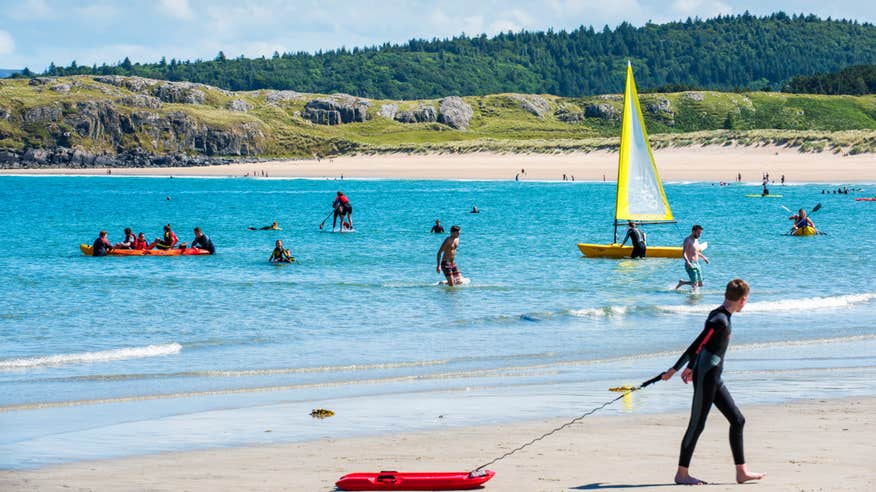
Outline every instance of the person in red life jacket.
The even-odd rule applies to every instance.
[[[112,245],[107,238],[107,233],[104,229],[99,232],[99,237],[93,242],[92,249],[92,255],[97,257],[101,256],[105,256],[114,249]]]
[[[337,223],[337,219],[341,218],[341,228],[352,229],[352,213],[353,209],[348,198],[346,197],[342,191],[338,191],[336,198],[333,203],[332,206],[334,210],[333,219],[333,229],[335,229]]]
[[[133,249],[138,250],[147,250],[150,246],[143,232],[140,232],[136,238],[135,237]]]
[[[178,242],[178,238],[171,228],[170,224],[164,225],[164,232],[162,238],[157,238],[149,245],[149,249],[158,248],[158,249],[167,250],[172,249]]]

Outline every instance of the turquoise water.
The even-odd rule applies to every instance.
[[[606,387],[639,382],[667,368],[700,330],[706,313],[720,303],[725,283],[737,275],[752,284],[752,294],[745,311],[736,315],[726,377],[740,405],[817,397],[871,395],[876,366],[876,327],[871,319],[876,300],[876,237],[868,232],[876,203],[854,201],[854,196],[874,195],[873,184],[857,195],[821,195],[826,185],[775,186],[784,199],[744,199],[759,186],[669,183],[665,186],[679,225],[645,226],[650,245],[679,245],[693,223],[703,224],[711,265],[704,265],[705,288],[698,294],[672,289],[685,276],[681,260],[606,260],[581,258],[576,242],[610,242],[614,199],[613,183],[445,181],[366,181],[0,176],[0,228],[7,237],[0,264],[0,468],[34,467],[53,463],[173,450],[299,440],[559,416],[573,416],[612,397]],[[215,242],[218,254],[208,257],[90,258],[79,253],[79,242],[91,243],[102,228],[113,242],[121,240],[125,226],[154,238],[170,222],[182,241],[192,241],[192,228],[199,225]],[[435,219],[462,227],[458,264],[472,284],[459,288],[436,287],[435,254],[443,237],[428,232]],[[610,412],[679,410],[689,405],[688,388],[661,383],[637,395],[633,409],[618,406]],[[339,187],[352,199],[356,232],[348,235],[319,231]],[[783,236],[791,223],[782,207],[811,209],[819,201],[823,206],[812,218],[827,235],[805,238]],[[278,267],[266,262],[275,240],[281,238],[300,263]],[[338,415],[322,422],[309,418],[309,410],[331,407]],[[248,231],[277,220],[283,231]],[[467,213],[476,204],[481,214]]]

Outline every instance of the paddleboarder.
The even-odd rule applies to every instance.
[[[459,244],[460,228],[457,224],[450,227],[450,234],[442,243],[437,253],[436,262],[437,260],[436,272],[443,272],[447,281],[447,285],[452,286],[462,283],[462,277],[458,267],[455,262],[455,256]]]
[[[729,441],[736,469],[736,482],[742,483],[763,478],[765,474],[749,472],[746,466],[743,448],[743,430],[745,418],[735,404],[729,391],[721,378],[725,354],[731,336],[731,315],[742,310],[747,301],[750,290],[748,284],[743,279],[733,279],[727,284],[723,304],[709,313],[703,330],[672,367],[665,372],[661,379],[668,380],[684,365],[688,364],[680,376],[685,384],[693,381],[694,385],[690,421],[682,442],[675,483],[686,485],[698,485],[708,483],[690,475],[689,466],[697,441],[705,426],[707,416],[713,404],[717,407],[730,423]]]
[[[646,235],[644,231],[638,230],[635,222],[631,220],[628,223],[628,227],[626,235],[622,241],[621,246],[624,246],[628,239],[632,239],[633,250],[631,254],[631,258],[644,258],[646,253]]]
[[[683,248],[682,255],[685,265],[685,269],[689,277],[689,281],[680,280],[675,288],[676,290],[683,285],[691,285],[694,290],[703,286],[702,274],[698,259],[701,258],[708,264],[710,260],[703,254],[698,240],[703,231],[703,227],[697,224],[692,227],[692,233],[684,240],[682,248]]]
[[[335,229],[338,218],[340,218],[342,228],[352,229],[352,207],[349,200],[342,191],[338,191],[332,206],[334,210],[333,217],[333,229]]]

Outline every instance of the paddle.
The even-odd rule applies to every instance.
[[[330,218],[335,211],[334,208],[325,218],[325,219],[320,223],[319,228],[321,231],[324,227],[325,222]]]

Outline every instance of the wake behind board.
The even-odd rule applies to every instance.
[[[745,197],[752,198],[781,198],[784,196],[780,194],[771,194],[767,195],[757,194],[746,194]]]
[[[495,472],[485,469],[482,474],[475,474],[467,472],[407,472],[385,471],[378,473],[353,473],[345,475],[336,482],[337,488],[347,491],[378,491],[401,490],[467,490],[479,488],[494,476]]]
[[[460,281],[454,284],[455,287],[457,285],[462,286],[469,285],[471,281],[470,279],[465,277],[461,277]],[[440,281],[436,283],[436,285],[443,286],[449,286],[448,282],[445,279],[444,281]]]

